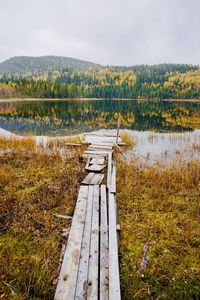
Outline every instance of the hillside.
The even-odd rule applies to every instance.
[[[40,72],[51,69],[58,69],[56,70],[64,69],[68,69],[74,71],[81,70],[85,70],[91,67],[98,69],[101,67],[100,65],[90,62],[73,58],[68,57],[54,56],[28,57],[30,56],[19,56],[17,57],[13,57],[8,59],[1,63],[0,64],[0,72],[3,73],[20,73],[20,74],[28,72],[32,72],[36,71]]]
[[[200,98],[200,71],[199,66],[183,64],[138,65],[129,67],[125,66],[102,66],[94,63],[67,57],[48,56],[42,57],[13,57],[0,64],[0,97],[25,97],[48,98],[75,98],[79,97],[88,98],[106,98],[161,99],[193,99]]]

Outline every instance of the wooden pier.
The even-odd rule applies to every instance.
[[[110,300],[121,300],[120,291],[119,269],[118,258],[118,239],[117,208],[115,199],[116,189],[116,163],[113,159],[113,150],[116,145],[123,145],[122,141],[118,133],[109,132],[103,133],[94,132],[86,134],[84,143],[88,143],[88,147],[85,153],[87,156],[87,162],[85,168],[88,173],[82,182],[80,188],[65,252],[55,295],[55,300],[91,299]]]

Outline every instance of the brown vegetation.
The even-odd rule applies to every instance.
[[[44,150],[37,153],[32,143],[24,140],[20,141],[8,141],[0,139],[0,148],[4,150],[0,156],[0,265],[0,299],[53,299],[56,281],[59,272],[60,254],[62,246],[66,241],[66,234],[62,235],[62,230],[70,228],[70,219],[58,218],[59,215],[64,215],[71,216],[73,212],[78,190],[79,184],[84,172],[84,166],[79,160],[79,154],[82,150],[77,146],[75,150],[71,150],[70,155],[62,157],[57,153],[52,152],[47,154]],[[9,147],[9,151],[5,150]]]
[[[200,295],[200,267],[199,263],[200,259],[199,251],[200,241],[199,210],[200,188],[200,166],[198,162],[192,161],[187,164],[174,164],[161,170],[156,167],[150,167],[142,169],[138,169],[135,162],[129,163],[125,161],[121,161],[118,165],[118,179],[117,184],[119,193],[117,194],[121,231],[121,248],[120,246],[121,260],[120,264],[121,270],[121,279],[123,299],[129,300],[136,299],[199,299]]]

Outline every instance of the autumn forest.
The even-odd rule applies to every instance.
[[[189,65],[173,64],[154,65],[150,66],[146,65],[141,65],[130,67],[116,67],[108,66],[106,67],[82,61],[71,64],[62,62],[56,65],[57,59],[52,64],[50,59],[47,64],[44,58],[39,65],[28,62],[27,68],[23,69],[11,68],[9,63],[7,68],[2,68],[0,63],[0,98],[22,97],[43,98],[106,98],[110,99],[115,98],[138,99],[196,99],[200,98],[200,70],[198,66]]]

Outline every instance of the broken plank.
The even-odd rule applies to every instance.
[[[54,299],[57,300],[74,299],[78,269],[78,262],[79,262],[81,246],[84,226],[85,217],[86,209],[88,194],[88,186],[81,186],[79,192],[79,193],[73,218],[71,228],[65,253],[61,269]]]
[[[106,166],[107,165],[103,165],[93,164],[94,165],[90,165],[90,166],[86,168],[86,170],[95,172],[99,172],[103,170]]]
[[[108,300],[108,281],[109,283],[108,276],[108,268],[109,264],[108,255],[109,255],[108,250],[108,229],[107,208],[107,202],[106,187],[105,185],[101,185],[101,191],[100,189],[101,195],[100,197],[101,201],[101,215],[100,236],[100,300]]]
[[[87,294],[88,280],[88,270],[89,262],[90,242],[91,234],[92,214],[93,204],[94,192],[94,188],[93,186],[89,186],[88,200],[87,205],[85,220],[85,224],[84,228],[82,245],[81,249],[81,253],[79,265],[78,275],[76,289],[75,299],[86,299]]]
[[[98,158],[92,158],[90,162],[90,164],[96,164],[101,165],[105,164],[105,158],[104,157],[100,157]]]
[[[90,245],[89,262],[88,285],[87,292],[87,300],[98,299],[98,273],[99,265],[98,261],[99,255],[99,186],[95,185],[94,188],[94,198],[93,203],[92,220],[91,241]]]
[[[104,174],[100,174],[92,173],[92,172],[88,174],[82,182],[82,184],[87,185],[100,185],[104,177]]]

